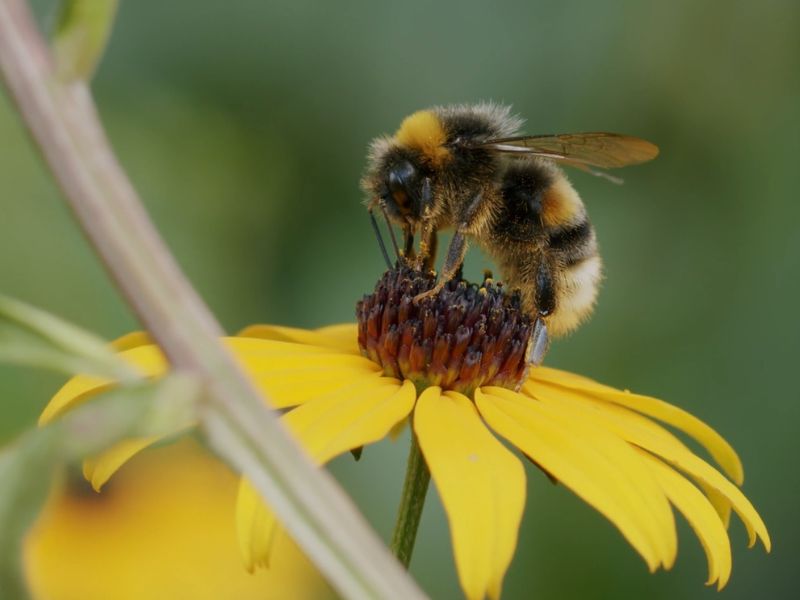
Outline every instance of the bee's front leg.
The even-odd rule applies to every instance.
[[[434,216],[433,214],[434,202],[432,182],[430,177],[425,177],[422,183],[419,197],[420,235],[420,244],[419,253],[414,263],[414,267],[418,270],[423,270],[428,271],[432,270],[435,259],[437,244],[437,234],[434,225]]]
[[[403,252],[403,257],[406,263],[407,264],[411,264],[415,261],[414,238],[414,229],[410,224],[406,224],[403,228],[404,243]]]
[[[436,243],[436,232],[432,222],[429,220],[424,220],[420,227],[420,239],[419,250],[414,263],[415,270],[430,270],[435,259]]]
[[[436,255],[438,246],[438,238],[437,231],[434,229],[429,237],[427,244],[427,256],[421,268],[426,272],[434,271]]]

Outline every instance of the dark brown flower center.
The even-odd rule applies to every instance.
[[[521,311],[518,294],[507,294],[501,284],[495,284],[488,276],[481,285],[471,284],[461,278],[450,281],[438,295],[424,299],[416,305],[412,299],[435,286],[435,276],[402,266],[386,272],[377,283],[374,291],[357,303],[356,312],[359,326],[358,341],[363,354],[382,366],[386,375],[412,380],[418,388],[435,385],[469,394],[480,385],[494,385],[518,390],[528,369],[527,353],[533,325],[531,319]]]

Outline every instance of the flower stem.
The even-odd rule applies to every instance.
[[[401,563],[408,569],[411,558],[430,480],[430,473],[420,449],[416,435],[412,431],[410,448],[401,500],[391,543],[392,551]]]

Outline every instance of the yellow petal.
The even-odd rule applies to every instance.
[[[273,407],[282,408],[299,405],[325,394],[354,385],[366,380],[379,380],[381,373],[370,368],[318,367],[269,371],[263,370],[257,373],[252,373],[253,379],[257,387],[263,391]]]
[[[698,482],[703,491],[712,505],[715,509],[723,524],[727,530],[729,526],[732,509],[731,503],[721,494],[701,482]]]
[[[730,542],[725,527],[705,495],[681,475],[665,464],[645,451],[639,451],[669,499],[686,518],[700,540],[707,557],[709,573],[707,584],[718,583],[718,589],[722,589],[726,584],[730,576],[732,565]]]
[[[755,542],[756,537],[760,537],[766,549],[770,550],[770,538],[764,523],[749,501],[736,486],[710,465],[692,453],[689,449],[670,433],[645,418],[630,411],[604,408],[596,411],[595,416],[606,428],[634,444],[662,458],[690,475],[705,487],[709,488],[730,503],[734,510],[742,519],[748,532],[751,547]],[[543,398],[553,398],[554,391],[540,385],[535,394]],[[562,403],[579,401],[565,393],[558,397]]]
[[[682,409],[658,399],[615,389],[582,376],[546,367],[538,367],[531,370],[530,378],[531,382],[547,382],[589,394],[601,400],[622,405],[662,421],[686,433],[702,444],[733,481],[742,486],[744,476],[741,462],[735,451],[724,438],[704,422]]]
[[[765,525],[760,516],[750,502],[738,488],[710,465],[686,449],[680,449],[664,443],[660,440],[646,435],[634,441],[637,445],[657,455],[715,491],[730,502],[733,509],[741,519],[747,530],[749,538],[749,546],[754,546],[757,537],[761,539],[765,549],[769,552],[771,548],[771,541]]]
[[[275,538],[277,523],[272,512],[265,506],[259,494],[245,478],[241,478],[236,503],[236,519],[238,539],[243,562],[247,570],[252,572],[258,567],[268,567],[271,554],[272,544]]]
[[[106,390],[116,383],[107,379],[91,376],[79,375],[69,380],[53,397],[43,411],[39,418],[39,426],[48,424],[68,410],[75,408],[93,395]],[[122,352],[119,355],[135,368],[144,377],[150,377],[163,374],[166,370],[167,364],[159,348],[153,345],[136,347]]]
[[[250,338],[225,338],[225,343],[256,384],[273,402],[274,407],[279,408],[300,404],[310,398],[356,381],[367,374],[380,372],[380,367],[365,358],[338,351],[325,347]],[[69,380],[54,396],[45,408],[39,419],[39,424],[43,426],[92,396],[112,387],[115,382],[102,378],[79,375]],[[135,368],[144,377],[153,377],[165,374],[168,365],[160,349],[155,345],[135,346],[144,339],[140,332],[121,338],[115,342],[123,346],[134,346],[121,352],[120,356]]]
[[[390,432],[392,428],[407,417],[413,408],[416,395],[414,385],[408,380],[401,383],[394,378],[380,378],[361,387],[331,394],[300,406],[286,414],[283,421],[316,462],[323,463],[346,451],[381,440]]]
[[[628,441],[635,443],[633,432],[643,429],[660,438],[663,442],[690,451],[677,437],[654,421],[621,405],[601,400],[582,391],[546,382],[540,381],[534,383],[529,381],[522,387],[525,393],[541,401],[562,405],[570,405],[586,412],[609,428]],[[700,481],[701,487],[727,528],[730,519],[731,505],[728,499]]]
[[[69,379],[66,384],[59,389],[40,414],[38,421],[39,426],[44,426],[50,423],[67,411],[78,406],[84,401],[91,396],[111,388],[115,385],[114,381],[104,378],[80,375]]]
[[[262,324],[248,326],[239,332],[237,336],[298,343],[331,348],[352,353],[359,354],[357,343],[357,328],[353,332],[352,343],[342,344],[347,337],[347,331],[339,328],[344,327],[358,327],[354,325],[342,326],[333,326],[315,331],[297,328]]]
[[[392,441],[396,441],[405,430],[408,425],[410,424],[408,418],[397,423],[389,432],[388,436]]]
[[[144,331],[136,331],[124,335],[110,342],[110,346],[117,351],[120,352],[141,346],[150,345],[155,344],[148,333]]]
[[[226,338],[224,341],[248,374],[277,408],[293,406],[335,391],[348,391],[364,382],[372,384],[380,381],[380,367],[365,358],[326,347],[251,338]],[[116,383],[107,379],[80,375],[71,379],[58,391],[45,408],[39,419],[40,426],[46,424],[95,395],[112,387]],[[148,340],[146,334],[139,332],[120,338],[113,344],[123,349],[119,355],[135,368],[144,377],[158,377],[166,372],[168,364],[159,348],[152,344],[140,345]],[[84,471],[98,490],[116,470],[135,453],[153,442],[142,439],[125,440],[98,456],[87,460]]]
[[[598,425],[595,414],[581,405],[562,402],[539,402],[506,389],[487,387],[483,391],[510,401],[526,410],[535,403],[533,410],[539,410],[558,423],[563,433],[570,432],[584,451],[593,452],[616,472],[617,478],[608,480],[608,485],[620,484],[622,492],[634,492],[629,499],[635,508],[644,507],[642,518],[652,522],[648,537],[658,550],[661,564],[667,569],[671,568],[677,555],[677,535],[672,511],[662,489],[633,447],[615,432]],[[558,478],[558,474],[553,472],[554,477]]]
[[[259,364],[259,358],[265,364],[266,359],[282,358],[286,362],[282,364],[291,364],[291,361],[304,356],[309,360],[322,360],[326,356],[340,356],[343,363],[358,364],[364,364],[371,361],[363,357],[342,351],[331,347],[310,345],[298,343],[265,339],[238,337],[233,338],[225,338],[225,343],[234,353],[239,360],[248,361],[248,364]]]
[[[358,342],[358,325],[354,323],[345,323],[322,327],[315,330],[317,334],[322,334],[337,345],[334,347],[344,350],[349,350],[355,353],[360,353]]]
[[[257,354],[251,351],[247,353],[237,352],[237,356],[253,379],[257,387],[264,392],[273,407],[282,408],[298,405],[324,394],[359,382],[371,377],[377,378],[381,373],[380,367],[371,361],[362,357],[322,348],[264,340],[251,340],[263,346]],[[236,338],[240,343],[244,338]]]
[[[240,362],[259,388],[265,393],[273,407],[282,408],[298,405],[319,396],[381,374],[381,368],[367,358],[333,349],[264,339],[232,338],[230,344]]]
[[[648,493],[643,494],[635,477],[640,476],[644,469],[640,461],[633,461],[619,446],[622,441],[610,442],[610,436],[603,436],[581,421],[574,422],[552,410],[548,406],[519,394],[500,388],[483,388],[476,391],[475,400],[481,414],[491,427],[532,458],[561,482],[611,521],[644,559],[652,572],[660,565],[669,566],[674,559],[675,535],[671,511],[667,505],[668,516],[664,514],[663,505],[651,491],[652,477],[645,473],[640,483],[647,486]]]
[[[344,370],[362,372],[380,372],[380,367],[368,359],[358,356],[335,351],[324,354],[287,354],[282,348],[278,347],[271,352],[261,352],[257,354],[236,352],[236,356],[249,373],[255,376],[278,374],[282,372],[290,372],[299,373],[303,371],[309,372],[317,370]],[[263,345],[276,345],[276,342],[264,342]]]
[[[421,449],[437,487],[449,520],[455,557],[460,583],[468,599],[480,600],[488,593],[491,598],[499,598],[503,578],[513,556],[525,500],[525,478],[523,466],[485,427],[472,403],[463,395],[451,391],[442,396],[439,388],[433,387],[425,390],[418,400],[414,415],[414,427]]]
[[[266,380],[256,379],[257,387],[263,391],[270,399],[270,405],[276,408],[286,408],[304,404],[308,401],[330,393],[347,389],[352,386],[356,386],[367,379],[377,381],[380,377],[380,373],[340,373],[332,372],[328,374],[319,373],[307,375],[305,380],[299,376],[295,378],[285,377],[277,381],[267,378]]]
[[[272,355],[238,355],[237,357],[250,373],[256,375],[278,373],[286,371],[298,373],[302,371],[327,370],[348,370],[372,372],[377,372],[381,369],[377,364],[363,357],[342,353],[300,355],[290,356],[279,351]]]
[[[161,437],[155,436],[148,437],[123,439],[98,455],[84,460],[83,467],[83,475],[91,484],[95,491],[99,491],[112,475],[126,462],[136,454],[145,448],[158,441]]]
[[[400,382],[392,378],[370,378],[358,384],[313,400],[287,413],[282,419],[300,444],[317,463],[323,463],[346,451],[383,439],[398,422],[404,421],[413,408],[416,395],[414,385],[409,381]],[[237,505],[237,525],[245,566],[249,569],[268,565],[276,529],[276,519],[271,510],[265,506],[253,488],[243,480]]]

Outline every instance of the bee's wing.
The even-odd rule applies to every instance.
[[[603,132],[588,132],[586,133],[543,135],[494,139],[481,143],[478,147],[504,153],[525,153],[545,157],[591,171],[588,167],[615,168],[642,163],[651,160],[657,156],[659,151],[657,146],[645,140],[627,135]]]

